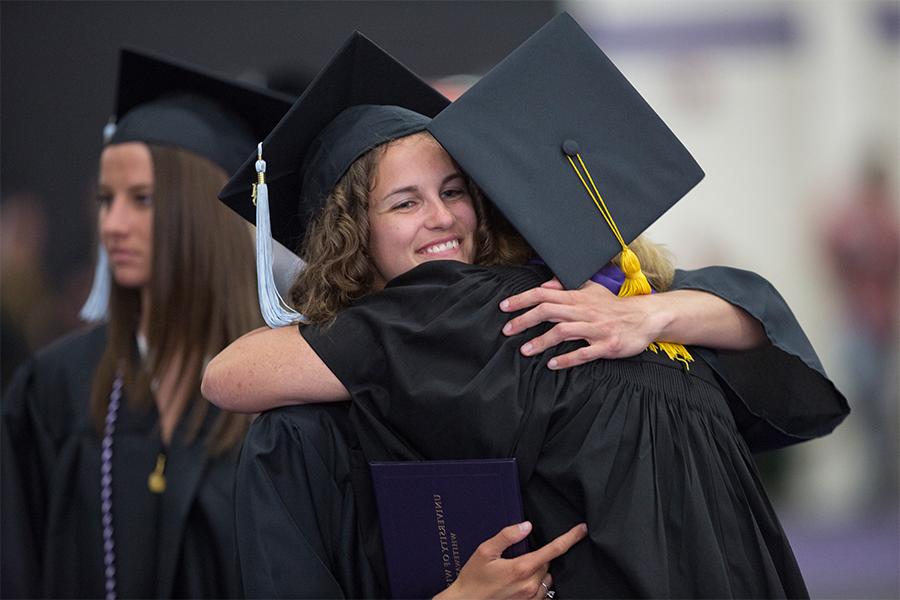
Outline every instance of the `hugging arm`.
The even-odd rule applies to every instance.
[[[710,267],[689,271],[677,270],[671,291],[649,296],[618,298],[601,286],[592,283],[573,291],[563,291],[555,280],[502,301],[501,309],[507,312],[530,309],[505,324],[504,333],[510,336],[545,320],[557,324],[546,333],[522,345],[524,354],[537,354],[565,340],[585,340],[588,345],[557,358],[556,368],[566,368],[601,358],[625,357],[639,353],[653,340],[673,341],[717,350],[697,349],[726,385],[731,408],[742,435],[754,452],[778,448],[829,434],[850,412],[845,398],[827,376],[813,348],[786,302],[769,282],[755,273],[728,267]]]
[[[741,308],[711,293],[698,290],[674,290],[657,294],[619,298],[601,285],[590,281],[577,290],[564,290],[558,280],[553,279],[538,287],[506,299],[500,309],[509,312],[531,309],[509,321],[502,331],[507,335],[514,335],[542,322],[552,322],[557,324],[542,335],[526,342],[521,349],[523,355],[535,355],[568,340],[584,340],[588,345],[555,358],[547,365],[553,368],[567,368],[602,358],[621,358],[639,354],[653,341],[669,341],[724,350],[747,350],[765,343],[765,334],[761,323]]]
[[[717,352],[707,359],[730,390],[729,396],[740,400],[732,403],[732,410],[742,434],[753,452],[778,448],[829,434],[850,412],[845,398],[828,377],[813,347],[790,308],[772,284],[753,272],[725,267],[709,267],[690,271],[676,271],[674,285],[681,289],[703,291],[716,295],[739,307],[762,324],[767,344],[742,352]]]
[[[248,333],[233,342],[212,359],[206,368],[201,386],[203,396],[224,410],[243,413],[254,413],[282,406],[315,402],[332,402],[350,400],[348,391],[310,346],[294,325],[275,329],[261,328]]]

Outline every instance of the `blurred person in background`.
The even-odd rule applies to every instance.
[[[898,393],[897,369],[898,345],[898,313],[900,309],[900,228],[896,190],[892,186],[883,158],[872,154],[864,161],[858,187],[843,205],[831,212],[825,237],[826,254],[841,301],[844,331],[841,347],[850,378],[851,399],[865,427],[865,442],[872,464],[870,472],[874,479],[871,491],[873,503],[895,508],[898,496]]]
[[[116,123],[105,130],[105,146],[100,157],[97,186],[97,214],[100,244],[95,284],[83,314],[86,319],[106,322],[67,336],[39,352],[19,370],[4,396],[2,411],[2,597],[161,597],[239,597],[233,565],[233,488],[235,460],[247,426],[247,417],[218,411],[200,395],[200,376],[208,358],[260,322],[255,291],[252,235],[245,224],[216,200],[216,193],[263,134],[273,126],[290,105],[286,98],[127,49],[121,54]]]
[[[60,274],[55,285],[51,285],[53,279],[48,270],[45,251],[49,235],[44,204],[36,194],[29,192],[19,192],[3,197],[0,224],[0,305],[2,348],[0,355],[1,389],[5,389],[17,367],[35,350],[45,345],[57,337],[80,326],[79,311],[83,298],[90,287],[92,266],[85,260],[80,260]]]
[[[3,196],[0,224],[0,307],[2,311],[2,333],[3,339],[2,370],[4,387],[16,366],[34,350],[50,341],[51,332],[58,331],[53,306],[56,299],[47,294],[49,287],[45,266],[44,250],[48,235],[46,217],[40,198],[31,193],[22,192]]]

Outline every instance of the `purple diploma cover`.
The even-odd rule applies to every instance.
[[[515,459],[493,459],[489,460],[376,462],[370,463],[380,521],[391,592],[394,598],[429,598],[451,584],[467,560],[479,545],[505,527],[523,520],[522,502]],[[514,557],[529,551],[525,540],[506,550],[503,557]]]

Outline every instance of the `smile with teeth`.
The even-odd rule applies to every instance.
[[[436,244],[428,247],[423,250],[424,253],[429,254],[437,254],[449,251],[458,248],[461,240],[457,239],[452,240]]]

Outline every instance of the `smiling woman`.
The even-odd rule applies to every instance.
[[[483,264],[522,263],[534,253],[502,216],[485,202],[480,192],[431,136],[422,132],[377,147],[352,163],[330,194],[329,200],[310,223],[300,252],[301,256],[315,257],[298,276],[289,293],[292,304],[311,322],[327,321],[349,302],[385,285],[387,281],[425,261],[446,259]]]
[[[383,288],[386,282],[426,261],[445,259],[471,263],[475,258],[475,235],[477,220],[472,198],[462,173],[439,144],[429,134],[421,133],[388,144],[378,162],[374,178],[375,185],[369,196],[368,211],[370,232],[369,249],[379,276],[375,283],[377,289]]]

